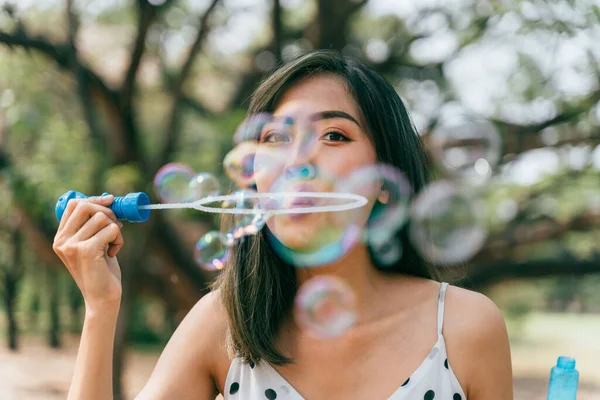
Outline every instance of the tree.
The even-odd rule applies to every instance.
[[[512,45],[510,56],[518,60],[516,72],[508,77],[501,100],[479,110],[500,130],[503,141],[501,169],[509,169],[534,150],[550,147],[555,153],[586,149],[588,155],[599,144],[598,119],[593,115],[600,99],[598,55],[585,49],[576,70],[583,70],[588,83],[585,91],[573,94],[561,88],[557,70],[546,69],[533,48],[545,40],[573,39],[598,23],[598,7],[585,1],[560,3],[576,16],[569,19],[553,5],[535,1],[533,10],[523,2],[457,4],[432,7],[416,7],[410,12],[377,14],[368,11],[369,1],[323,0],[304,2],[291,10],[277,0],[268,3],[271,13],[266,31],[234,56],[219,52],[208,42],[248,9],[227,10],[218,0],[209,1],[201,12],[187,2],[135,0],[92,18],[68,0],[60,17],[66,31],[39,33],[34,16],[29,23],[15,6],[6,6],[0,28],[0,39],[15,60],[25,54],[34,62],[55,66],[62,73],[53,77],[68,83],[52,89],[80,105],[75,111],[65,108],[70,118],[61,119],[51,106],[30,96],[31,111],[42,108],[53,115],[52,122],[68,146],[49,145],[36,121],[40,115],[13,121],[6,132],[12,147],[0,148],[0,167],[9,177],[17,208],[22,215],[22,230],[41,260],[49,266],[61,265],[50,249],[57,224],[48,211],[57,197],[45,196],[32,178],[37,172],[28,172],[24,158],[44,151],[19,143],[17,134],[30,144],[43,142],[63,155],[61,160],[45,155],[46,166],[54,162],[62,171],[46,178],[56,186],[60,178],[95,195],[110,186],[122,192],[145,190],[159,167],[173,160],[191,160],[203,169],[220,162],[230,147],[231,133],[241,119],[248,97],[268,68],[300,51],[315,48],[331,48],[359,56],[394,83],[410,107],[424,141],[428,144],[442,106],[458,104],[470,109],[452,73],[459,60],[470,55],[476,63],[486,59],[484,47]],[[581,200],[598,188],[598,169],[589,161],[580,168],[564,168],[528,187],[494,182],[483,195],[492,209],[509,200],[516,208],[509,218],[492,217],[491,233],[483,249],[468,263],[462,285],[478,288],[509,278],[600,272],[600,257],[595,249],[600,211]],[[145,226],[127,226],[125,234],[129,241],[122,255],[124,295],[115,345],[115,397],[122,398],[121,375],[126,332],[134,293],[148,291],[163,298],[173,310],[187,310],[206,290],[211,277],[196,268],[185,232],[199,233],[215,223],[206,216],[196,216],[197,224],[185,227],[183,220],[156,213]],[[118,44],[128,51],[121,69],[115,72],[93,58],[94,49],[87,47],[82,32],[99,35],[124,27],[135,32],[130,42]],[[550,196],[560,199],[557,212],[540,214],[538,205]],[[442,40],[450,41],[439,54],[424,54]],[[145,82],[149,70],[161,78],[156,82]],[[544,104],[545,115],[534,115],[535,105]],[[197,134],[197,125],[211,133],[208,138]],[[188,149],[206,147],[201,158]],[[460,270],[452,269],[448,274],[461,279]],[[78,176],[69,169],[76,164]],[[82,138],[72,132],[87,132]],[[185,50],[174,54],[185,43]]]
[[[15,317],[15,309],[19,283],[22,279],[24,270],[23,263],[22,250],[23,244],[22,236],[15,218],[10,225],[2,229],[3,233],[7,233],[9,238],[7,241],[8,246],[3,246],[7,253],[12,253],[5,259],[0,261],[0,276],[2,283],[2,291],[7,320],[7,329],[8,347],[13,351],[18,349],[18,333],[19,329],[17,321]]]

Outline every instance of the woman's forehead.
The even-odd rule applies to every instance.
[[[338,110],[347,113],[356,119],[359,117],[357,107],[353,98],[347,89],[345,82],[340,78],[331,74],[324,74],[303,79],[287,89],[274,109],[273,115],[280,115],[311,114],[323,112],[331,110]]]

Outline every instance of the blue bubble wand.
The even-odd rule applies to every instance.
[[[250,193],[213,196],[209,196],[192,202],[157,204],[150,204],[150,200],[147,194],[143,192],[135,192],[123,196],[115,197],[113,202],[109,207],[115,214],[118,219],[133,222],[146,222],[152,209],[180,209],[187,208],[212,213],[237,214],[264,214],[268,216],[279,214],[300,214],[322,212],[333,212],[350,210],[364,206],[369,201],[363,196],[351,193],[325,192],[292,192],[270,193]],[[243,199],[271,200],[286,198],[306,198],[329,199],[348,200],[347,203],[331,205],[321,205],[292,208],[266,209],[256,208],[251,209],[238,207],[234,208],[214,207],[206,205],[210,203]],[[71,199],[84,199],[88,196],[73,190],[69,190],[58,199],[55,210],[57,221],[61,220],[68,203]],[[105,192],[102,196],[109,195]]]

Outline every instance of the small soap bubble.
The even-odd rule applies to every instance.
[[[479,251],[485,242],[487,235],[487,229],[485,225],[485,212],[482,202],[469,194],[466,190],[462,189],[447,181],[439,181],[431,184],[424,189],[413,202],[409,234],[411,241],[424,258],[434,264],[443,265],[455,265],[466,261]]]
[[[211,174],[207,173],[199,173],[193,177],[189,183],[190,190],[193,195],[194,200],[199,200],[211,196],[218,196],[220,193],[220,186],[219,182],[217,178]]]
[[[398,263],[402,257],[403,251],[402,243],[397,236],[393,236],[382,242],[375,242],[370,245],[371,254],[378,266],[385,267],[389,267]]]
[[[235,145],[239,144],[245,141],[249,141],[258,142],[261,134],[266,124],[270,123],[273,119],[272,115],[268,113],[256,113],[245,119],[239,126],[234,134],[233,141]]]
[[[228,152],[224,159],[224,168],[227,175],[235,183],[238,188],[250,188],[254,183],[254,166],[257,143],[248,141],[237,144],[230,152]]]
[[[181,203],[193,201],[194,194],[190,188],[190,183],[196,174],[189,166],[178,163],[170,163],[159,169],[154,179],[154,190],[159,200],[164,203]]]
[[[350,286],[342,280],[333,276],[319,276],[306,281],[299,289],[295,301],[295,319],[300,327],[315,336],[321,338],[332,338],[341,336],[353,326],[357,319],[357,309],[356,298]]]
[[[194,258],[197,264],[204,269],[210,271],[220,270],[224,268],[225,264],[229,257],[229,249],[226,243],[228,239],[226,237],[222,232],[216,231],[210,231],[202,236],[195,246]]]
[[[363,240],[370,243],[385,242],[407,222],[410,211],[410,203],[413,192],[412,187],[405,175],[397,168],[384,164],[373,164],[356,169],[343,179],[339,181],[336,191],[344,193],[353,193],[366,197],[372,205],[372,209],[366,220],[363,231]],[[350,211],[355,214],[360,213],[364,214],[367,209],[362,208]],[[340,215],[346,218],[350,212]]]
[[[431,134],[431,147],[434,155],[439,164],[450,177],[464,180],[470,183],[481,183],[486,182],[501,159],[501,137],[497,128],[490,121],[471,115],[455,115],[440,121],[438,125]]]
[[[227,234],[234,240],[238,240],[247,235],[253,235],[259,232],[264,226],[266,222],[265,215],[259,211],[259,199],[254,197],[256,191],[248,189],[240,189],[231,193],[230,196],[233,196],[233,199],[223,201],[221,207],[225,208],[243,210],[256,210],[256,213],[244,213],[234,214],[233,218],[232,227]]]

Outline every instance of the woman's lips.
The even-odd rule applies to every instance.
[[[293,199],[291,203],[290,204],[290,208],[292,208],[311,207],[316,205],[316,201],[313,199],[305,197],[300,197]]]

